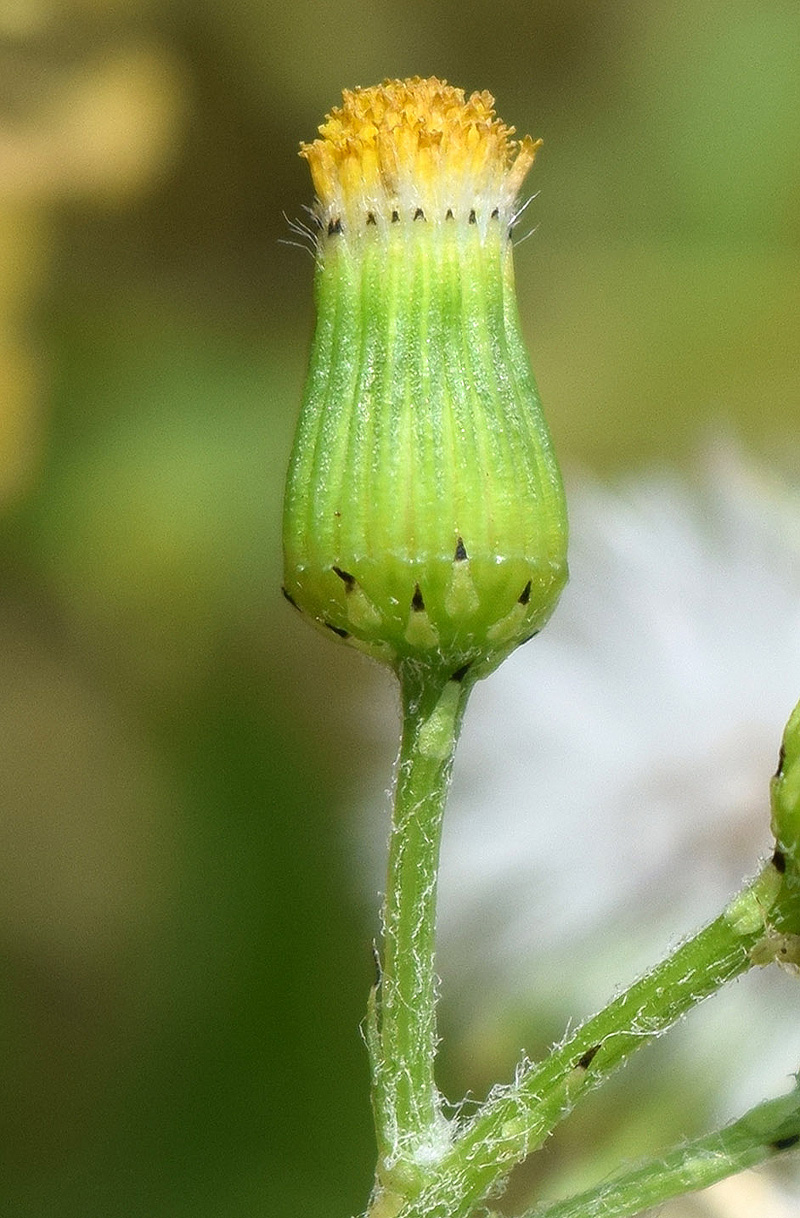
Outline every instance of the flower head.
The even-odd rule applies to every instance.
[[[465,94],[436,79],[411,79],[348,92],[320,129],[322,138],[303,146],[315,182],[320,229],[317,280],[318,320],[306,393],[288,477],[284,522],[285,592],[314,623],[399,670],[407,662],[471,680],[487,672],[547,622],[566,579],[566,514],[560,477],[520,332],[516,306],[509,229],[516,193],[537,149],[530,138],[518,142],[494,114],[489,94]]]

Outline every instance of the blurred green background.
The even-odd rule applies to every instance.
[[[650,461],[686,462],[711,429],[725,429],[762,458],[798,469],[800,7],[795,3],[695,0],[672,4],[447,0],[322,6],[307,0],[4,0],[0,10],[0,909],[3,1117],[0,1211],[16,1218],[247,1218],[305,1214],[343,1218],[364,1208],[372,1166],[365,1055],[357,1031],[370,981],[375,912],[361,907],[350,841],[363,785],[386,786],[392,754],[375,756],[364,708],[391,702],[388,681],[358,658],[315,637],[280,599],[280,499],[311,329],[311,257],[282,241],[312,192],[297,151],[346,87],[394,76],[436,74],[468,89],[491,89],[503,118],[546,142],[530,185],[542,193],[527,213],[539,230],[518,252],[522,314],[555,440],[565,462],[606,476]],[[442,1063],[453,1091],[483,1087],[482,1064],[455,1046]]]

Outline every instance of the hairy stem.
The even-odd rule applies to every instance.
[[[702,1189],[746,1168],[753,1167],[800,1143],[800,1090],[796,1087],[789,1095],[758,1105],[741,1118],[723,1129],[669,1150],[663,1155],[621,1172],[592,1189],[564,1200],[535,1207],[523,1218],[628,1218],[677,1196]]]
[[[449,1127],[441,1114],[434,1076],[434,1060],[437,1042],[436,1019],[435,926],[437,880],[442,820],[457,738],[470,684],[443,676],[409,663],[401,668],[403,730],[397,773],[383,922],[383,942],[379,1002],[373,994],[367,1037],[373,1060],[373,1099],[380,1154],[378,1176],[383,1185],[403,1193],[414,1190],[449,1146]]]

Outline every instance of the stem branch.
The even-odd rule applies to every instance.
[[[789,1095],[760,1104],[730,1126],[670,1150],[663,1155],[621,1172],[592,1189],[562,1201],[535,1207],[523,1218],[628,1218],[677,1196],[702,1189],[746,1168],[755,1166],[800,1142],[800,1088],[796,1087]]]
[[[772,904],[781,878],[771,862],[721,915],[629,987],[541,1062],[527,1067],[510,1086],[496,1089],[448,1151],[430,1182],[402,1214],[404,1218],[464,1218],[484,1199],[495,1192],[513,1167],[540,1146],[556,1125],[568,1115],[581,1095],[604,1080],[635,1051],[662,1033],[686,1012],[751,966],[750,951],[765,931],[765,908]]]

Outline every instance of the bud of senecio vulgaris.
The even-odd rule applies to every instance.
[[[415,78],[347,92],[301,155],[309,161],[317,197],[314,213],[318,226],[316,286],[317,321],[307,385],[288,475],[284,519],[285,596],[316,624],[399,671],[407,660],[456,678],[484,676],[547,621],[566,581],[567,521],[562,485],[521,334],[515,298],[511,238],[518,192],[539,145],[528,136],[518,142],[494,113],[492,97],[486,92],[469,96],[439,80]]]
[[[778,850],[791,861],[795,869],[800,869],[800,702],[795,708],[786,726],[780,751],[778,769],[771,781],[772,830],[775,837]]]

